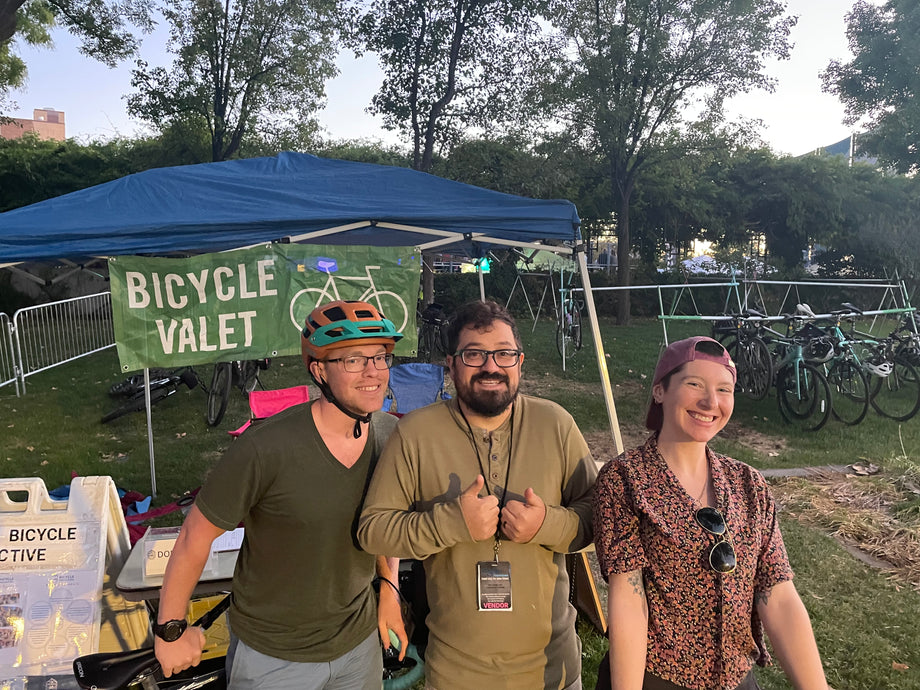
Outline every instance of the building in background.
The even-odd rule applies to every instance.
[[[61,111],[57,111],[52,108],[33,109],[33,119],[11,118],[12,122],[6,123],[0,123],[0,138],[11,139],[18,139],[28,132],[35,132],[41,139],[62,141],[66,139],[65,130],[65,114]]]

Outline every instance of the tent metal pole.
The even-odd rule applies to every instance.
[[[148,445],[150,461],[151,495],[154,499],[157,495],[153,436],[150,385],[150,377],[149,368],[144,368],[145,401],[147,425]]]
[[[583,286],[585,302],[588,312],[588,317],[594,343],[601,383],[608,414],[608,418],[616,449],[618,454],[624,452],[624,448],[619,426],[605,354],[601,337],[595,304],[591,288],[584,245],[579,245],[575,253],[575,257],[578,264]]]
[[[481,261],[477,261],[477,269],[478,277],[480,292],[480,299],[483,303],[486,301],[484,285],[484,279],[483,274],[482,265]]]

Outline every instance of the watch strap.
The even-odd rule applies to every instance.
[[[174,619],[161,623],[154,623],[153,630],[155,635],[168,642],[172,642],[178,640],[188,627],[187,621],[183,619]]]

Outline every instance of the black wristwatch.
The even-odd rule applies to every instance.
[[[155,623],[153,627],[154,634],[167,642],[174,642],[180,638],[187,628],[188,624],[186,620],[173,619],[161,624]]]

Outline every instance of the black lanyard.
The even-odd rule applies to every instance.
[[[463,419],[467,426],[469,434],[469,439],[477,458],[477,462],[481,471],[487,491],[491,494],[492,492],[489,485],[488,478],[488,473],[484,467],[478,445],[475,438],[472,428],[458,400],[458,408]],[[500,510],[504,508],[507,494],[508,482],[510,478],[510,471],[513,452],[514,410],[512,405],[509,426],[509,444],[508,459],[505,482],[499,502],[499,506]],[[500,540],[499,524],[497,524],[495,535],[496,539],[494,548],[496,560],[498,552]]]

